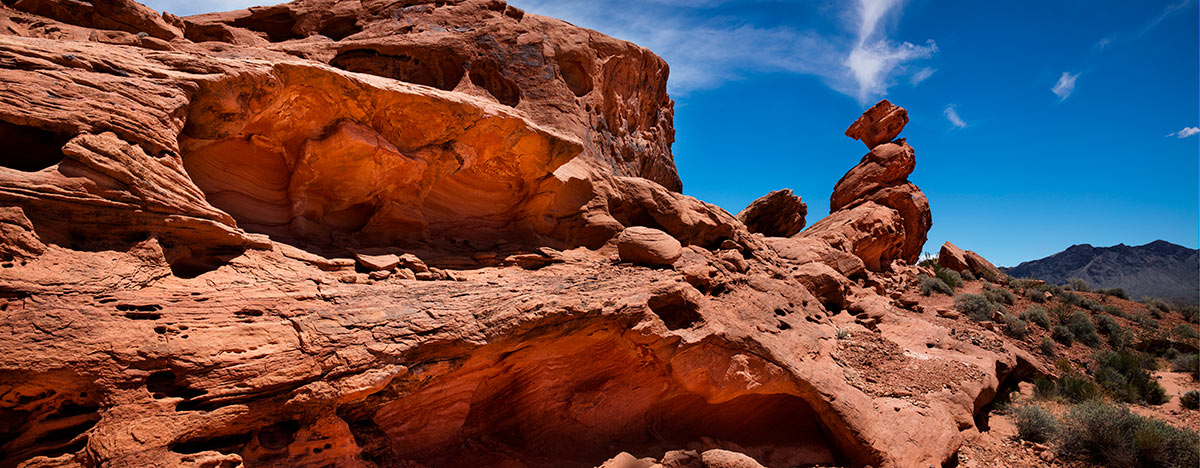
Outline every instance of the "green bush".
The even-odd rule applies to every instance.
[[[1097,367],[1094,373],[1095,379],[1113,398],[1127,402],[1157,405],[1164,404],[1167,400],[1165,391],[1158,382],[1153,379],[1147,369],[1155,365],[1153,357],[1145,356],[1130,350],[1121,350],[1116,352],[1108,351],[1102,352],[1095,357]]]
[[[1191,373],[1194,380],[1200,380],[1200,355],[1193,353],[1191,354],[1184,354],[1174,358],[1171,362],[1173,371],[1178,372],[1187,372]]]
[[[1119,307],[1112,305],[1106,305],[1101,308],[1101,311],[1114,316],[1125,318],[1129,318],[1128,314],[1127,314]]]
[[[1025,291],[1024,296],[1033,302],[1038,303],[1045,303],[1046,299],[1043,292],[1033,289],[1029,289]]]
[[[1116,350],[1128,348],[1132,344],[1135,337],[1131,330],[1122,327],[1114,331],[1109,336],[1109,343],[1112,348]]]
[[[1126,291],[1122,288],[1113,288],[1109,289],[1104,289],[1097,291],[1100,293],[1108,296],[1115,297],[1128,300],[1129,297]]]
[[[1100,392],[1095,383],[1084,375],[1074,372],[1068,372],[1060,376],[1057,382],[1056,391],[1058,395],[1072,402],[1076,403],[1089,400],[1094,399],[1100,396]]]
[[[1153,318],[1149,314],[1143,313],[1137,313],[1131,318],[1145,328],[1158,329],[1160,324]]]
[[[1048,337],[1042,337],[1039,346],[1040,350],[1043,354],[1050,355],[1054,354],[1055,348],[1054,341]]]
[[[991,313],[996,310],[996,305],[983,296],[972,294],[960,294],[954,298],[955,309],[976,322],[991,320]]]
[[[1176,339],[1184,341],[1200,339],[1200,334],[1192,327],[1187,324],[1181,323],[1172,330],[1172,334]]]
[[[969,270],[964,270],[960,272],[961,278],[965,281],[976,281],[977,277]]]
[[[942,280],[922,274],[917,277],[919,288],[922,295],[929,296],[935,292],[949,295],[953,294],[953,289]]]
[[[1077,294],[1070,292],[1065,292],[1060,295],[1060,299],[1065,303],[1072,306],[1082,306],[1084,302],[1084,298]]]
[[[1179,306],[1179,311],[1185,320],[1194,324],[1200,324],[1200,306],[1192,305]]]
[[[1052,398],[1057,395],[1057,385],[1055,380],[1045,376],[1041,376],[1034,380],[1034,396],[1038,398]]]
[[[986,287],[983,292],[985,298],[994,303],[1000,304],[1011,305],[1015,302],[1015,295],[1010,291],[1004,288]]]
[[[1086,281],[1080,278],[1069,278],[1066,286],[1075,291],[1080,291],[1085,292],[1090,291],[1090,288]]]
[[[1055,325],[1051,331],[1051,337],[1056,341],[1066,346],[1070,346],[1074,340],[1074,336],[1068,327],[1064,325]]]
[[[1170,310],[1170,306],[1160,299],[1149,296],[1144,296],[1140,302],[1147,307],[1148,311],[1161,318],[1161,314],[1167,314]]]
[[[1049,317],[1046,313],[1045,309],[1039,306],[1030,306],[1023,315],[1024,320],[1037,324],[1048,331],[1051,327],[1051,323]]]
[[[1193,410],[1200,409],[1200,391],[1190,390],[1180,396],[1180,403],[1184,408]]]
[[[1058,430],[1059,420],[1039,405],[1025,405],[1014,410],[1015,421],[1018,429],[1018,438],[1039,443],[1045,442],[1051,439]]]
[[[938,279],[942,281],[951,288],[956,289],[962,285],[962,276],[956,271],[946,268],[943,268],[936,270],[935,274]]]
[[[1059,450],[1062,456],[1084,458],[1108,467],[1146,467],[1191,468],[1200,464],[1200,439],[1194,431],[1173,427],[1155,419],[1146,418],[1133,414],[1128,408],[1111,406],[1098,402],[1086,402],[1072,407],[1062,424],[1059,434]]]
[[[1027,325],[1025,321],[1012,315],[1004,314],[1002,318],[1005,333],[1010,336],[1016,339],[1023,340],[1029,333]]]
[[[1062,324],[1067,323],[1069,316],[1074,309],[1069,305],[1063,302],[1059,302],[1051,305],[1048,310],[1049,315],[1053,319],[1055,323]]]
[[[1095,327],[1087,313],[1080,311],[1076,311],[1070,315],[1067,326],[1075,339],[1091,347],[1099,347],[1101,343],[1100,337],[1097,335]]]
[[[1111,315],[1102,314],[1095,316],[1097,331],[1102,334],[1110,335],[1121,329],[1120,325]]]

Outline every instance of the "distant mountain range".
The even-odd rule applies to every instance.
[[[1015,267],[1003,269],[1011,276],[1019,278],[1035,278],[1059,285],[1065,284],[1069,278],[1081,278],[1094,288],[1124,288],[1132,299],[1139,299],[1143,296],[1153,296],[1168,300],[1195,304],[1200,302],[1200,251],[1164,241],[1160,240],[1139,246],[1129,246],[1122,244],[1110,247],[1094,247],[1088,244],[1074,245],[1063,251],[1042,259],[1024,262]]]

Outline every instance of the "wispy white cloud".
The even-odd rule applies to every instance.
[[[1167,135],[1167,137],[1185,138],[1200,134],[1200,127],[1194,127],[1186,127],[1176,132],[1173,132]]]
[[[1197,0],[1181,0],[1166,6],[1153,18],[1148,21],[1136,30],[1111,34],[1099,40],[1093,47],[1093,51],[1100,52],[1113,45],[1129,43],[1137,40],[1151,32],[1165,20],[1195,4]]]
[[[827,16],[822,24],[802,28],[755,24],[753,18],[732,18],[704,10],[715,6],[724,7],[735,6],[745,0],[704,0],[697,2],[681,0],[511,0],[515,5],[533,13],[554,17],[644,46],[666,59],[671,69],[669,88],[675,94],[716,87],[742,78],[753,72],[785,72],[817,76],[832,89],[865,102],[884,94],[896,79],[907,76],[909,62],[932,56],[937,50],[932,40],[920,46],[906,42],[896,43],[887,36],[886,20],[899,14],[899,0],[861,0],[832,14],[813,6],[812,17]]]
[[[955,104],[948,104],[944,110],[944,115],[951,124],[953,128],[963,128],[967,127],[967,123],[958,115]]]
[[[888,13],[899,5],[899,0],[859,0],[859,25],[856,43],[845,60],[844,65],[850,69],[858,86],[857,97],[861,103],[868,101],[872,96],[885,95],[891,81],[892,72],[911,61],[930,57],[938,51],[934,40],[929,40],[923,45],[917,45],[907,42],[897,44],[887,38],[880,27],[880,22]]]
[[[930,67],[923,67],[911,76],[910,81],[913,86],[917,86],[930,77],[934,74],[937,70]]]
[[[1076,80],[1080,74],[1078,73],[1072,74],[1068,72],[1063,72],[1056,84],[1052,87],[1051,91],[1058,96],[1061,102],[1068,98],[1072,93],[1075,87]]]

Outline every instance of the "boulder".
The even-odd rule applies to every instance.
[[[391,254],[377,255],[360,254],[354,255],[357,262],[367,270],[378,271],[389,271],[396,268],[400,263],[400,258],[396,255]]]
[[[886,187],[908,183],[907,178],[915,168],[914,149],[905,142],[881,144],[863,156],[859,164],[846,173],[837,183],[830,198],[830,212],[836,211],[852,205],[874,192]]]
[[[938,264],[942,267],[957,271],[970,271],[979,277],[998,283],[1006,282],[1007,275],[993,264],[977,253],[969,250],[965,251],[948,241],[941,246],[938,257]]]
[[[706,468],[765,468],[754,459],[744,454],[727,450],[719,449],[711,449],[701,453],[701,460]]]
[[[653,266],[670,266],[682,256],[682,247],[679,241],[670,235],[660,230],[641,226],[634,226],[625,229],[617,236],[616,241],[619,256],[622,261],[638,264]]]
[[[940,266],[949,269],[960,272],[970,270],[969,264],[967,263],[965,251],[948,241],[940,247],[937,261]]]
[[[894,140],[901,132],[908,122],[907,111],[903,108],[894,105],[885,99],[881,101],[866,111],[845,131],[845,135],[854,139],[862,141],[868,148],[872,149],[879,145]]]
[[[806,221],[807,207],[800,197],[793,194],[789,188],[778,191],[774,191],[754,201],[737,215],[737,219],[743,223],[751,232],[759,233],[769,237],[789,237],[799,232],[805,227]]]

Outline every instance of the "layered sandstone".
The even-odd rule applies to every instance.
[[[1000,386],[1043,371],[1036,359],[974,324],[950,322],[918,308],[909,250],[923,242],[930,216],[922,194],[906,181],[913,153],[902,143],[880,145],[834,191],[841,204],[828,218],[791,237],[762,237],[720,208],[682,195],[670,151],[673,132],[666,63],[643,48],[492,0],[418,2],[304,0],[284,5],[186,18],[152,14],[136,3],[20,0],[0,7],[0,133],[13,148],[0,159],[0,354],[0,466],[597,466],[611,460],[786,466],[811,464],[898,467],[941,464],[952,457]],[[647,247],[654,267],[622,261],[624,243]]]

